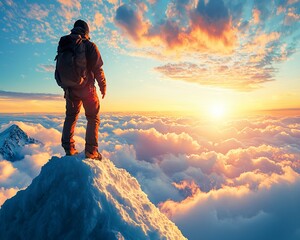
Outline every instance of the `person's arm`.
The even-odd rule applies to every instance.
[[[105,96],[106,92],[106,80],[104,72],[101,66],[98,70],[100,70],[94,72],[96,80],[97,80],[98,84],[99,87],[102,95],[102,100]]]
[[[97,81],[102,95],[102,100],[105,96],[106,92],[106,80],[104,72],[102,68],[103,64],[103,63],[100,52],[95,44],[91,42],[91,46],[89,50],[89,56],[91,67],[91,69],[94,74],[94,76]]]

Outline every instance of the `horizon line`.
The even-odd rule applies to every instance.
[[[170,113],[179,113],[194,114],[194,111],[188,110],[136,110],[132,111],[128,110],[116,110],[112,111],[104,111],[100,113],[101,114],[122,113]],[[296,107],[298,108],[279,108],[267,109],[263,109],[253,110],[243,111],[244,113],[248,113],[267,112],[277,112],[292,111],[292,112],[296,111],[300,111],[300,107]],[[33,114],[31,115],[40,114],[65,114],[65,111],[49,112],[42,112],[44,111],[36,112],[31,112],[27,111],[25,112],[0,112],[0,114],[6,115],[9,114]],[[85,112],[83,111],[79,113],[82,114]]]

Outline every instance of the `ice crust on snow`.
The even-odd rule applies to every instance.
[[[100,162],[90,159],[86,159],[81,155],[69,157],[53,157],[47,164],[43,166],[40,175],[34,179],[31,185],[26,189],[18,192],[16,196],[6,201],[0,211],[0,239],[107,239],[127,239],[131,240],[154,239],[186,239],[175,225],[150,202],[137,181],[126,170],[116,168],[110,160],[105,159]]]

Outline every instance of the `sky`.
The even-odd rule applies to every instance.
[[[124,169],[136,179],[150,200],[154,204],[176,224],[184,236],[191,240],[204,239],[208,240],[225,239],[241,240],[265,239],[282,240],[300,240],[300,116],[257,116],[238,118],[218,123],[193,117],[159,116],[152,114],[111,114],[102,114],[99,136],[99,149],[105,159],[105,163],[110,161],[119,169]],[[19,190],[27,187],[40,172],[42,166],[54,156],[60,157],[65,155],[60,143],[64,114],[39,115],[17,114],[1,114],[0,119],[0,133],[13,124],[17,124],[25,133],[41,143],[26,145],[18,152],[22,156],[22,160],[12,162],[0,157],[0,208],[5,200],[15,195]],[[75,131],[76,147],[83,156],[86,120],[84,116],[80,116]],[[115,186],[114,178],[107,178],[105,174],[98,181]],[[70,172],[79,170],[79,167],[69,168]]]
[[[91,41],[97,44],[103,59],[108,88],[106,97],[100,105],[103,112],[123,111],[127,112],[146,111],[184,111],[206,116],[209,112],[232,114],[251,111],[277,109],[300,109],[300,103],[300,53],[299,48],[300,26],[300,0],[273,0],[269,1],[251,0],[182,0],[160,1],[156,0],[146,1],[139,0],[131,1],[62,0],[52,1],[0,0],[1,43],[0,52],[1,77],[0,82],[0,112],[64,112],[64,101],[62,91],[56,84],[53,74],[55,66],[54,58],[56,54],[57,44],[61,36],[68,34],[77,18],[88,22],[91,32]]]

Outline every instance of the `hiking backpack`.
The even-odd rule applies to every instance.
[[[87,66],[86,55],[84,40],[81,35],[73,34],[72,34],[61,37],[57,51],[57,55],[55,59],[56,61],[55,78],[58,85],[65,89],[68,88],[78,88],[85,85],[86,81]]]

